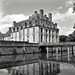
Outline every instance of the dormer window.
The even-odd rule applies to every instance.
[[[22,30],[22,25],[21,28]]]
[[[37,24],[37,20],[35,20],[35,24]]]
[[[27,27],[27,23],[25,23],[25,27]]]
[[[15,31],[15,28],[13,28],[13,31]]]
[[[31,25],[31,22],[28,23]]]

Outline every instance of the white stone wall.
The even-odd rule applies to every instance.
[[[6,36],[6,38],[5,36],[3,40],[10,41],[11,39],[11,37],[10,36]]]
[[[35,27],[35,40],[37,44],[39,41],[39,27]]]
[[[25,29],[25,41],[27,41],[27,29]]]
[[[33,41],[33,28],[29,28],[29,42],[32,43]]]
[[[17,41],[19,41],[19,32],[17,32]]]
[[[31,28],[29,28],[29,42],[32,43],[38,43],[39,39],[39,27],[35,27]],[[35,36],[35,42],[33,42],[33,35]],[[35,34],[33,34],[33,32],[33,28],[34,28],[35,28]]]
[[[42,42],[44,42],[44,43],[52,43],[53,42],[55,43],[55,42],[59,42],[59,32],[57,32],[56,30],[52,31],[52,29],[47,29],[47,34],[46,34],[46,28],[41,27],[43,28],[43,31],[42,34],[41,34],[41,31],[40,30],[41,28],[38,26],[38,27],[31,27],[31,28],[27,28],[20,30],[16,32],[13,32],[11,33],[11,37],[13,37],[13,39],[10,39],[14,41],[27,41],[27,36],[29,36],[29,41],[30,43],[41,43],[41,35],[43,35]],[[35,42],[33,42],[33,35],[35,36]],[[35,28],[35,33],[33,34],[33,28]],[[27,34],[27,29],[29,29],[29,34]],[[58,38],[56,38],[56,35],[58,35]],[[46,36],[47,36],[47,42],[46,42]],[[49,36],[50,36],[50,42],[49,42]],[[50,34],[49,34],[49,30],[50,30]],[[53,35],[55,36],[52,38]],[[53,33],[53,34],[52,34]]]
[[[54,34],[53,41],[54,42],[56,42],[56,31],[53,31],[53,36]]]
[[[21,30],[21,41],[23,41],[23,30]]]
[[[15,41],[15,31],[13,34],[13,41]]]

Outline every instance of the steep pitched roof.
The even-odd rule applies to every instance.
[[[0,37],[3,37],[4,35],[1,31],[0,33]]]
[[[30,20],[28,19],[26,20],[24,20],[16,23],[15,27],[22,26],[24,22],[25,23],[26,23]]]
[[[10,35],[10,31],[8,31],[3,35],[6,37]]]

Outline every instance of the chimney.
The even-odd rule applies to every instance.
[[[43,9],[40,9],[40,19],[43,19],[43,15],[44,13]]]
[[[11,32],[11,27],[9,27],[9,32]]]
[[[57,23],[55,23],[55,28],[57,28]]]
[[[52,13],[49,13],[48,16],[50,22],[52,22]]]
[[[37,14],[37,11],[33,12],[36,14]]]
[[[16,21],[13,21],[13,25],[15,28],[16,22]]]

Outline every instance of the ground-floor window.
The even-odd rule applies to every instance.
[[[47,41],[47,35],[46,37],[46,43]]]
[[[50,35],[49,37],[49,43],[50,41]]]
[[[35,42],[35,35],[33,35],[33,42]]]
[[[43,42],[43,35],[41,35],[41,42]]]
[[[27,36],[27,40],[29,43],[29,36]]]

